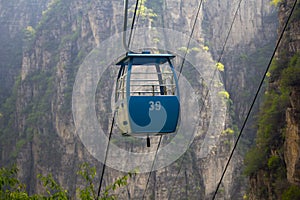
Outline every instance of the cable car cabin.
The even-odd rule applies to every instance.
[[[169,54],[152,54],[149,52],[144,52],[140,54],[134,53],[129,53],[115,65],[121,65],[117,79],[116,92],[116,122],[123,135],[142,136],[150,136],[170,133],[175,132],[180,112],[179,91],[178,82],[174,68],[170,60],[176,56]]]

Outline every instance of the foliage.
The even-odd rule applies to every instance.
[[[59,47],[60,43],[60,38],[58,38],[55,34],[56,30],[65,31],[70,25],[71,24],[67,22],[70,5],[71,1],[63,0],[54,0],[50,2],[49,3],[46,10],[42,12],[42,17],[37,27],[36,26],[36,31],[39,35],[41,34],[45,36],[43,42],[42,48],[50,52],[56,52]],[[55,58],[55,55],[51,56]]]
[[[21,79],[21,77],[18,77],[15,83],[11,94],[9,98],[6,99],[4,103],[0,105],[2,116],[0,119],[0,128],[1,126],[0,133],[0,149],[9,147],[9,149],[11,144],[14,140],[14,138],[17,133],[14,126],[15,120],[15,108],[17,100],[17,91],[20,85]]]
[[[140,2],[138,6],[137,13],[136,13],[143,21],[148,20],[151,22],[153,21],[153,19],[157,17],[157,15],[151,8],[147,7],[147,0],[144,0]],[[134,6],[129,9],[130,12],[134,13],[135,9],[135,5],[132,5]]]
[[[26,191],[26,187],[25,184],[21,183],[19,179],[17,177],[18,168],[14,165],[13,167],[9,168],[1,168],[0,171],[0,199],[6,199],[17,200],[21,199],[25,200],[36,199],[57,199],[66,200],[68,199],[67,192],[66,190],[62,190],[64,189],[56,183],[51,175],[46,176],[46,177],[39,175],[40,180],[42,181],[43,185],[46,190],[47,194],[47,196],[40,195],[34,194],[36,195],[29,196]]]
[[[51,101],[54,91],[53,80],[53,76],[50,72],[46,72],[42,71],[39,70],[27,76],[23,83],[23,84],[30,85],[34,85],[38,92],[32,97],[31,101],[23,110],[23,114],[26,115],[26,124],[28,128],[33,128],[38,126],[43,128],[48,127],[47,124],[48,122],[46,118],[49,113],[51,110]]]
[[[86,163],[85,163],[80,166],[80,170],[76,173],[79,175],[84,179],[87,185],[86,187],[82,189],[78,188],[77,191],[79,193],[79,197],[82,199],[96,199],[97,195],[95,186],[94,185],[93,181],[96,175],[96,169],[95,167],[91,167]]]
[[[191,50],[195,52],[200,52],[200,48],[196,47],[191,48]]]
[[[17,171],[18,171],[16,166],[14,166],[9,169],[3,168],[0,169],[0,199],[27,199],[28,197],[27,193],[25,191],[25,185],[21,183],[20,182],[17,178]]]
[[[259,169],[263,169],[265,165],[265,161],[267,156],[267,152],[266,149],[259,148],[255,147],[252,147],[247,153],[244,160],[245,167],[244,172],[245,175],[250,176],[257,172]]]
[[[33,43],[34,40],[36,36],[36,31],[32,26],[28,26],[24,29],[23,34],[23,36],[24,46],[28,48],[30,48]]]
[[[70,199],[68,191],[63,188],[56,182],[51,174],[46,176],[38,175],[38,177],[41,182],[44,189],[47,195],[35,194],[30,197],[26,191],[26,186],[22,183],[21,183],[17,177],[18,168],[14,166],[10,168],[0,168],[0,199],[7,199],[16,200],[23,199],[21,200],[51,199],[55,199],[66,200]],[[96,194],[97,189],[93,183],[95,181],[96,171],[96,167],[90,167],[86,162],[80,166],[78,173],[86,183],[86,187],[77,189],[79,194],[79,198],[83,200],[89,200],[99,199]],[[118,179],[112,184],[106,187],[100,199],[103,200],[111,200],[116,199],[116,196],[111,194],[111,192],[116,190],[117,188],[128,185],[128,180],[134,173],[128,173],[128,174]]]
[[[78,171],[78,175],[80,175],[83,179],[87,185],[83,188],[79,188],[78,187],[77,192],[79,195],[80,199],[89,200],[97,199],[98,197],[97,193],[99,188],[95,187],[95,186],[93,182],[95,178],[96,174],[96,168],[94,167],[89,166],[89,164],[85,163],[84,163],[80,166],[80,170]],[[117,179],[114,183],[106,187],[102,193],[101,199],[106,200],[112,200],[116,199],[116,195],[110,194],[117,189],[117,188],[125,186],[128,184],[127,181],[130,177],[132,177],[133,173],[129,172],[128,174],[122,177]]]
[[[77,30],[72,33],[72,34],[64,36],[62,39],[60,44],[60,48],[61,48],[66,44],[69,42],[73,42],[77,40],[79,36],[79,29],[75,29]]]
[[[281,0],[271,0],[270,4],[276,6],[283,1]]]
[[[66,1],[63,2],[62,0],[53,0],[48,4],[47,8],[42,14],[42,18],[40,22],[39,21],[38,29],[45,27],[46,31],[47,30],[46,25],[51,23],[48,22],[53,21],[58,19],[62,19],[67,17],[67,12],[66,12],[70,4],[70,2]]]
[[[157,37],[154,37],[153,40],[154,43],[159,43],[160,41],[161,40]]]
[[[280,60],[273,60],[270,70],[270,77],[269,81],[272,82],[280,77],[282,78],[280,82],[280,89],[273,88],[269,88],[265,94],[263,104],[260,109],[259,113],[258,124],[258,129],[256,139],[256,144],[247,154],[245,158],[245,174],[250,175],[256,173],[258,170],[263,169],[271,170],[275,173],[279,173],[282,167],[283,163],[278,155],[271,155],[271,151],[277,150],[282,146],[283,140],[283,135],[285,120],[285,111],[289,103],[289,89],[288,85],[292,85],[287,80],[292,80],[289,67],[283,70],[283,65],[288,62]],[[291,63],[297,63],[293,58]]]
[[[274,145],[273,141],[280,138],[275,138],[278,136],[280,137],[281,135],[279,131],[283,128],[284,123],[285,111],[286,106],[287,108],[288,101],[288,97],[287,93],[281,94],[275,91],[267,91],[269,92],[265,94],[265,98],[263,106],[260,111],[260,116],[258,122],[259,129],[258,130],[257,140],[256,143],[267,148],[271,146],[269,145]]]
[[[217,65],[216,66],[219,71],[223,72],[225,68],[224,69],[224,65],[220,62],[219,62],[215,64]]]
[[[264,103],[260,111],[258,123],[258,128],[256,142],[256,146],[251,149],[247,154],[245,158],[245,174],[250,175],[254,173],[260,169],[267,168],[268,164],[274,169],[275,158],[271,158],[268,163],[269,156],[271,149],[276,148],[281,145],[282,141],[282,132],[279,130],[283,129],[284,124],[285,110],[288,102],[288,98],[287,94],[283,94],[273,91],[269,91],[266,93]]]
[[[226,91],[221,91],[217,93],[219,94],[219,96],[223,97],[225,99],[229,99],[230,97],[229,93]]]
[[[231,135],[234,134],[234,130],[230,128],[228,128],[224,130],[223,129],[222,134],[228,135],[227,134]]]
[[[287,189],[287,190],[283,192],[282,197],[281,199],[284,200],[293,200],[300,199],[300,188],[297,186],[293,185],[291,186]]]
[[[130,172],[129,175],[126,175],[118,179],[111,185],[105,188],[105,189],[101,198],[104,200],[113,200],[117,198],[115,195],[111,195],[110,192],[115,191],[118,187],[122,187],[127,185],[128,184],[127,181],[129,177],[131,177],[132,174]]]
[[[203,50],[205,51],[209,51],[209,47],[207,46],[203,46]]]
[[[268,163],[268,168],[271,170],[275,170],[280,166],[281,162],[281,160],[279,156],[277,155],[273,155],[269,157],[268,161],[267,165]]]
[[[287,89],[288,90],[292,88],[300,85],[300,58],[299,54],[295,54],[292,58],[287,68],[283,70],[280,82],[283,89]]]
[[[6,154],[12,158],[16,158],[22,146],[32,140],[32,136],[36,133],[50,133],[46,136],[50,141],[55,133],[52,122],[50,123],[53,114],[52,106],[55,100],[55,87],[54,82],[57,70],[56,66],[60,57],[59,50],[64,44],[75,41],[79,36],[79,29],[73,30],[69,18],[67,18],[69,9],[70,1],[64,0],[53,0],[48,5],[47,9],[43,14],[42,19],[37,27],[28,26],[22,32],[23,46],[28,53],[33,53],[33,46],[35,41],[40,41],[42,50],[47,49],[47,56],[50,56],[49,63],[41,69],[30,70],[25,80],[17,79],[15,84],[14,91],[9,93],[10,97],[0,101],[0,111],[3,115],[0,119],[0,149],[4,149],[8,147]],[[71,100],[72,88],[75,78],[78,63],[81,62],[84,56],[85,48],[82,47],[76,58],[76,48],[72,49],[71,56],[71,63],[65,68],[67,82],[63,92],[62,102],[58,107],[58,111],[70,117],[71,107]],[[21,101],[17,101],[19,93],[26,93],[26,98]],[[15,118],[22,118],[22,126],[21,130],[17,130],[20,126],[15,123],[19,120]],[[61,30],[61,34],[57,35],[57,29]],[[20,47],[13,52],[22,51]],[[22,52],[19,60],[22,61]],[[17,104],[18,105],[18,115],[16,109]],[[0,94],[2,89],[2,84],[0,87]],[[34,66],[36,67],[41,68],[41,66]]]
[[[179,47],[178,50],[184,52],[182,53],[187,53],[188,54],[192,52],[197,52],[195,53],[200,52],[200,48],[196,47],[186,48],[188,47]]]
[[[149,1],[145,1],[144,4],[147,8],[151,9],[157,13],[159,13],[163,12],[163,7],[162,5],[164,4],[163,0],[157,0],[155,1],[151,0]]]
[[[67,200],[69,199],[68,197],[67,190],[65,190],[56,182],[51,174],[50,174],[46,176],[38,175],[38,177],[41,181],[43,186],[45,189],[48,196],[48,198],[53,199]]]
[[[258,121],[258,129],[256,139],[256,145],[249,150],[244,159],[245,167],[244,173],[249,176],[256,175],[260,171],[267,176],[268,182],[272,183],[271,188],[265,184],[266,191],[261,193],[262,194],[261,198],[266,198],[270,191],[275,191],[277,197],[283,197],[280,199],[299,199],[300,192],[299,188],[291,187],[287,189],[286,169],[283,152],[283,144],[284,142],[286,110],[289,105],[289,95],[294,87],[299,87],[300,75],[300,58],[299,54],[296,54],[291,57],[289,57],[287,52],[281,51],[279,54],[279,59],[273,60],[269,72],[269,83],[273,87],[269,87],[264,96],[264,100],[259,112]]]
[[[300,17],[300,5],[299,1],[298,1],[295,8],[293,15],[291,17],[291,22],[298,21],[299,21]]]
[[[36,33],[35,29],[31,26],[27,26],[24,31],[25,35],[25,38],[30,38],[28,39],[34,38]]]
[[[270,69],[269,71],[271,76],[270,77],[270,82],[274,81],[275,80],[279,80],[282,72],[286,67],[288,65],[289,61],[287,58],[288,56],[288,52],[284,50],[280,52],[279,51],[279,55],[277,55],[283,59],[273,59],[271,65],[270,64]]]
[[[186,47],[179,47],[178,50],[183,52],[186,53],[190,53],[190,49],[189,49]]]

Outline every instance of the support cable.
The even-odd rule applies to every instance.
[[[280,42],[283,37],[284,33],[286,29],[290,19],[295,8],[298,0],[295,0],[294,4],[283,29],[277,42],[271,58],[266,69],[264,74],[262,78],[259,86],[251,105],[243,124],[236,141],[229,157],[224,170],[221,177],[219,181],[216,189],[213,196],[212,200],[214,200],[216,197],[218,191],[222,182],[229,165],[230,162],[233,156],[234,152],[241,137],[244,129],[246,125],[248,119],[253,108],[257,98],[261,89],[267,73],[268,72],[271,65],[272,61],[275,56],[277,50],[279,46]]]
[[[125,0],[124,7],[124,15],[123,34],[123,45],[127,52],[131,52],[130,48],[130,44],[132,40],[133,35],[134,25],[136,18],[138,21],[139,16],[141,11],[140,10],[138,11],[139,4],[139,0],[136,0],[136,3],[133,18],[131,26],[131,28],[128,42],[126,45],[126,35],[127,27],[128,9],[128,0]],[[148,185],[150,178],[155,162],[158,150],[160,146],[162,138],[162,136],[161,134],[159,141],[155,154],[155,155],[151,168],[146,185],[146,187],[143,194],[143,198],[141,199],[144,199],[145,195]],[[141,5],[140,8],[141,9]]]
[[[190,36],[188,41],[186,50],[182,61],[178,77],[178,81],[182,72],[186,57],[188,52],[192,37],[193,36],[196,25],[200,11],[202,4],[203,0],[201,0],[198,7],[194,22],[192,28]]]
[[[130,52],[129,47],[129,46],[131,42],[132,30],[133,30],[135,18],[137,11],[138,4],[139,0],[136,1],[136,6],[132,23],[131,28],[130,37],[127,45],[126,40],[127,23],[128,13],[128,0],[125,0],[124,3],[124,15],[123,34],[123,45],[127,52]],[[102,185],[104,175],[105,171],[107,158],[110,144],[111,137],[115,121],[115,117],[116,113],[115,110],[113,116],[108,140],[108,144],[106,150],[105,157],[103,165],[103,168],[101,173],[100,182],[97,195],[97,200],[99,199]]]
[[[222,50],[217,62],[220,62],[223,56],[225,49],[226,46],[231,32],[236,18],[237,16],[238,10],[240,9],[241,1],[243,0],[240,0],[237,8],[235,12],[234,17],[232,21],[226,37],[225,41],[223,45]],[[174,184],[174,186],[177,181],[179,175],[181,171],[183,165],[183,161],[186,154],[186,152],[181,160],[181,161],[180,165],[179,170],[175,178]],[[208,89],[204,97],[204,100],[201,107],[200,112],[201,113],[202,113],[205,103],[206,100],[208,96],[209,92],[209,90]],[[212,85],[212,81],[215,76],[218,69],[216,67],[215,69],[209,84],[210,86]],[[174,187],[173,186],[169,194],[168,199],[171,199],[172,193],[174,189]],[[180,74],[181,74],[183,66],[183,62],[180,70]],[[201,6],[202,1],[201,1],[199,6]],[[198,8],[198,12],[200,9],[201,8]],[[194,24],[196,24],[195,22]],[[189,41],[190,43],[190,40]],[[188,44],[189,46],[189,43]]]
[[[130,43],[133,39],[135,34],[136,34],[136,29],[138,29],[134,27],[139,23],[139,19],[141,14],[144,1],[145,0],[140,0],[139,2],[139,0],[136,2],[135,9],[133,17],[133,23],[131,25],[131,31],[130,33],[128,46],[130,49]]]
[[[158,144],[155,155],[154,160],[153,160],[149,176],[148,177],[146,184],[146,186],[143,193],[142,200],[146,197],[145,196],[148,186],[151,174],[152,174],[152,172],[156,159],[157,153],[161,143],[162,139],[162,135],[160,135],[159,143]]]
[[[98,200],[100,196],[101,189],[104,175],[106,166],[106,162],[107,160],[108,154],[110,143],[112,133],[115,121],[115,117],[116,113],[114,110],[114,112],[111,125],[110,130],[108,141],[107,148],[106,147],[105,157],[103,165],[102,173],[101,174],[99,186],[96,200]]]
[[[139,0],[136,0],[136,3],[134,13],[132,22],[131,27],[131,29],[128,41],[128,48],[130,48],[130,44],[132,40],[134,27],[135,21],[136,19],[138,23],[138,19],[141,11],[140,10],[138,11],[139,4]]]
[[[126,36],[127,26],[128,10],[128,0],[124,0],[124,14],[123,29],[123,46],[128,53],[130,51],[126,41]]]
[[[136,0],[135,10],[133,16],[132,24],[131,25],[131,29],[130,31],[128,43],[126,41],[127,24],[128,22],[128,0],[124,0],[124,14],[123,31],[123,46],[127,52],[131,52],[129,48],[130,46],[131,40],[132,42],[132,37],[136,15],[138,11],[139,0]]]

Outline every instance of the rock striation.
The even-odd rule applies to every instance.
[[[4,117],[0,119],[1,133],[1,162],[16,161],[20,170],[19,175],[29,187],[27,189],[31,194],[44,192],[36,175],[52,173],[54,177],[63,187],[67,189],[72,197],[76,197],[76,188],[84,186],[77,174],[78,166],[83,162],[88,162],[97,167],[97,173],[101,173],[102,166],[85,148],[77,136],[72,113],[72,90],[78,68],[93,49],[114,34],[120,34],[123,26],[123,2],[115,0],[60,0],[24,1],[14,4],[0,2],[0,15],[16,22],[17,26],[5,26],[8,35],[16,35],[22,31],[26,33],[25,41],[18,46],[21,50],[17,70],[12,75],[6,67],[0,75],[2,81],[3,73],[13,77],[20,76],[15,84],[15,92],[4,97],[6,108],[1,107]],[[202,46],[197,48],[208,47],[211,61],[224,63],[225,69],[220,73],[220,83],[226,90],[221,94],[230,94],[230,100],[224,98],[224,112],[210,114],[212,100],[208,99],[200,116],[202,129],[198,134],[186,155],[170,166],[152,173],[148,188],[145,194],[147,199],[209,199],[213,194],[226,163],[236,137],[228,128],[232,128],[237,133],[249,107],[253,92],[257,87],[257,76],[262,75],[267,59],[251,65],[254,56],[256,60],[258,48],[268,54],[275,39],[277,26],[276,9],[264,0],[233,2],[229,0],[218,0],[216,1],[203,1],[193,36]],[[162,27],[179,31],[189,35],[192,29],[199,1],[194,0],[166,0],[155,3],[148,1],[145,5],[158,15],[153,21],[141,17],[139,26]],[[228,199],[241,198],[245,192],[244,181],[240,176],[242,164],[242,155],[236,154],[227,172],[218,195],[218,199]],[[218,134],[218,142],[213,145],[207,144],[209,152],[204,158],[201,152],[203,138],[201,133],[207,131],[211,117],[226,116],[226,121],[217,122],[223,126],[224,131]],[[115,71],[107,71],[104,79],[99,82],[99,113],[111,114],[109,93],[113,88]],[[124,189],[118,190],[120,199],[141,199],[149,174],[137,174]],[[124,173],[109,168],[105,174],[104,185],[109,185]],[[294,174],[299,173],[298,161],[295,157],[287,162],[293,163],[290,178],[297,182]],[[206,93],[205,84],[201,84],[201,76],[192,77],[200,88],[198,92],[204,97]],[[110,122],[107,117],[100,116],[98,120],[102,123],[105,130],[109,130]],[[294,110],[291,108],[288,120],[292,124],[296,122]],[[232,101],[232,114],[226,112],[229,102]],[[286,146],[287,150],[297,142],[291,140]],[[12,78],[7,83],[7,88],[12,89]],[[298,49],[297,43],[292,43],[290,49]],[[297,126],[291,125],[290,130],[298,130]],[[294,148],[288,151],[295,155]],[[231,27],[230,36],[226,38]],[[215,136],[211,141],[217,141]],[[16,56],[11,52],[10,57]],[[96,178],[95,185],[100,178]],[[142,149],[132,148],[137,151]]]

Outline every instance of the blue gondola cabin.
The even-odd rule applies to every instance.
[[[144,52],[139,54],[135,53],[129,53],[116,64],[120,66],[119,74],[118,74],[115,94],[116,106],[116,121],[118,127],[124,135],[141,136],[149,136],[165,134],[175,132],[176,130],[180,114],[180,107],[178,81],[174,68],[170,60],[176,56],[169,54],[152,54],[149,52]]]

